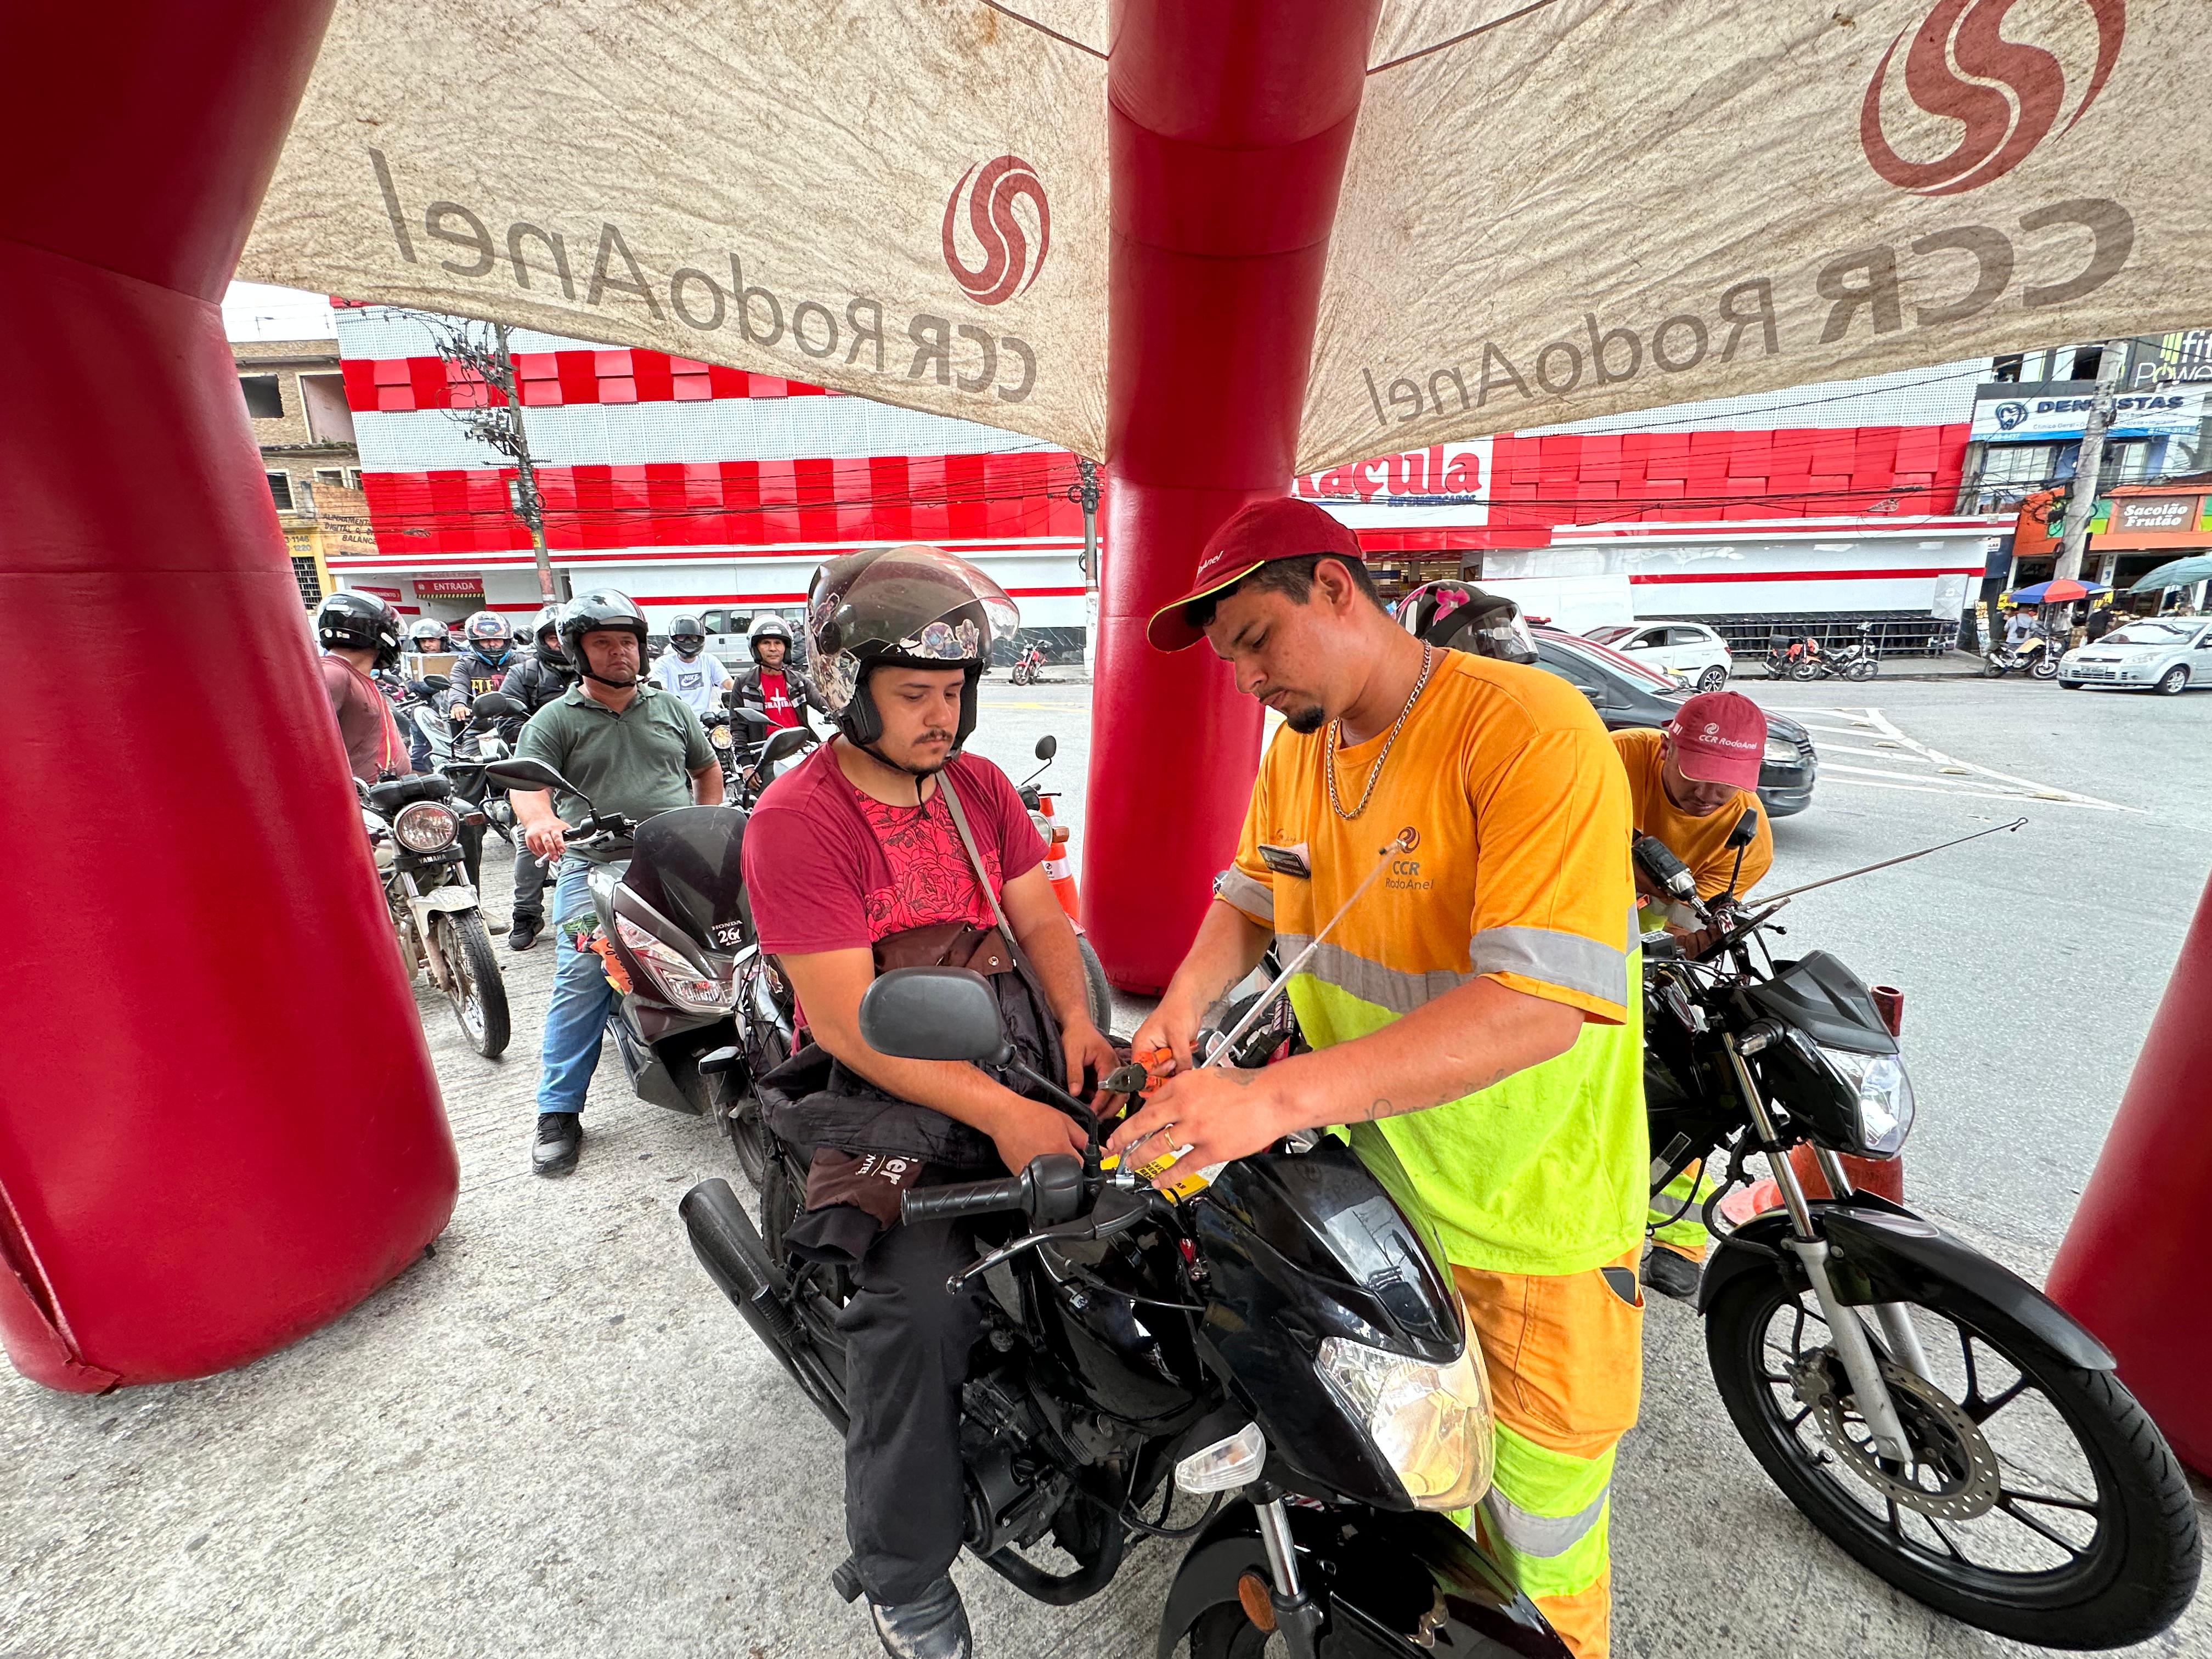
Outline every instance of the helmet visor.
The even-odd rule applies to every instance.
[[[937,548],[909,544],[824,565],[809,601],[809,630],[814,649],[825,655],[873,646],[893,655],[951,665],[984,662],[994,639],[1010,637],[1019,629],[1019,609],[999,585],[971,565]]]

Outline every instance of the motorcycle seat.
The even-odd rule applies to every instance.
[[[453,794],[452,782],[441,773],[432,772],[414,775],[368,786],[368,792],[369,804],[375,811],[387,817],[409,804],[423,799],[447,799]]]

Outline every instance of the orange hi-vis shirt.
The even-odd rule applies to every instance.
[[[1666,793],[1662,775],[1662,732],[1653,727],[1614,732],[1611,738],[1626,772],[1632,804],[1632,820],[1638,835],[1653,835],[1691,870],[1701,899],[1711,899],[1728,890],[1736,856],[1725,844],[1747,806],[1759,812],[1756,838],[1745,848],[1736,893],[1746,894],[1766,874],[1773,861],[1773,842],[1766,815],[1753,792],[1739,790],[1735,799],[1703,818],[1676,809]]]
[[[1477,976],[1583,1011],[1586,1022],[1570,1051],[1459,1101],[1378,1120],[1458,1263],[1492,1272],[1574,1274],[1613,1261],[1641,1239],[1648,1200],[1648,1143],[1642,1093],[1640,969],[1629,860],[1630,801],[1620,768],[1595,712],[1574,687],[1538,669],[1446,650],[1391,751],[1364,812],[1347,823],[1330,806],[1323,767],[1328,734],[1279,730],[1262,762],[1235,865],[1220,886],[1221,897],[1273,931],[1285,961],[1304,949],[1375,866],[1381,848],[1407,827],[1415,836],[1290,983],[1290,996],[1307,1039],[1318,1048],[1364,1036]],[[1337,752],[1340,799],[1357,802],[1386,735]],[[1278,873],[1261,857],[1261,845],[1302,849],[1311,878]]]

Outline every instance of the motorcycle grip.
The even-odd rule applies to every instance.
[[[1027,1199],[1023,1177],[1018,1175],[994,1181],[953,1184],[910,1190],[902,1195],[901,1220],[910,1224],[1024,1209]]]

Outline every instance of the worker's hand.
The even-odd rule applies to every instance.
[[[1133,1060],[1146,1066],[1157,1078],[1193,1069],[1193,1046],[1204,1010],[1189,1007],[1176,997],[1164,999],[1139,1027],[1132,1043]]]
[[[1065,1113],[1043,1103],[1010,1095],[1002,1115],[994,1123],[990,1134],[1000,1156],[1010,1171],[1019,1175],[1036,1156],[1065,1154],[1082,1158],[1087,1148],[1086,1131]]]
[[[456,726],[464,725],[471,719],[471,706],[465,702],[457,702],[448,707],[447,714],[448,720]]]
[[[1061,1038],[1067,1069],[1066,1088],[1071,1094],[1082,1095],[1086,1070],[1102,1079],[1121,1062],[1110,1042],[1087,1017],[1062,1027]]]
[[[1111,1136],[1106,1150],[1121,1154],[1126,1165],[1142,1166],[1187,1147],[1176,1161],[1152,1177],[1154,1185],[1165,1189],[1186,1173],[1256,1152],[1301,1125],[1291,1123],[1276,1077],[1281,1067],[1251,1070],[1217,1067],[1184,1072],[1162,1083]]]
[[[557,862],[565,852],[565,833],[568,826],[556,817],[548,822],[530,828],[526,834],[526,841],[530,851],[544,862]]]

